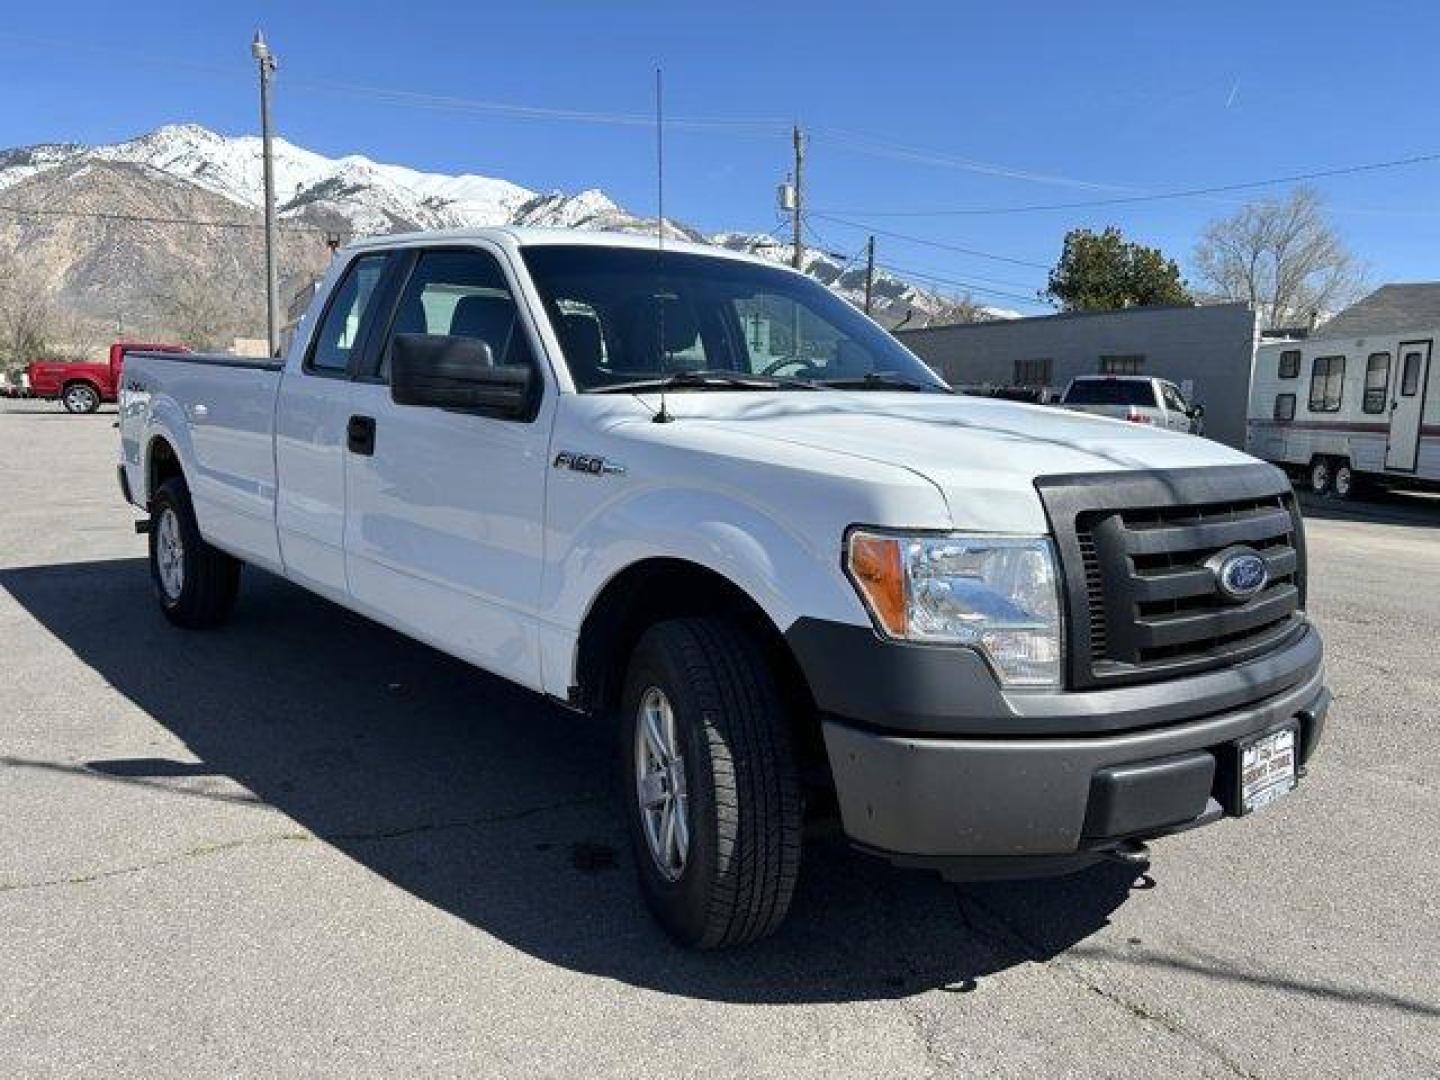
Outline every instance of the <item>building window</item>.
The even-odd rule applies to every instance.
[[[1366,414],[1378,414],[1384,412],[1388,395],[1388,386],[1392,355],[1388,352],[1370,354],[1367,361],[1362,409]]]
[[[1294,419],[1296,404],[1296,395],[1292,393],[1278,394],[1275,400],[1273,412],[1273,419],[1279,421],[1290,421]]]
[[[1301,361],[1301,350],[1286,350],[1280,353],[1278,374],[1281,379],[1293,379],[1299,376]]]
[[[1316,357],[1312,369],[1312,379],[1308,404],[1310,412],[1338,412],[1341,406],[1343,391],[1343,380],[1346,360],[1344,356]]]
[[[1101,355],[1099,366],[1099,373],[1106,375],[1138,375],[1143,373],[1145,358],[1144,354],[1133,354],[1131,355]]]
[[[1018,359],[1014,363],[1014,385],[1032,387],[1047,387],[1052,385],[1053,367],[1053,358]]]

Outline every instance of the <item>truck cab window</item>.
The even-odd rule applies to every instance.
[[[474,338],[488,343],[495,365],[532,365],[533,355],[513,297],[502,270],[494,256],[478,250],[436,250],[421,254],[402,292],[381,358],[380,377],[388,380],[391,342],[399,334],[426,334]]]
[[[1166,407],[1171,410],[1188,414],[1191,408],[1177,387],[1169,383],[1162,383],[1161,388]]]
[[[352,349],[358,343],[360,334],[389,257],[383,254],[363,256],[355,260],[348,269],[344,279],[336,289],[317,333],[305,366],[308,371],[342,376],[347,370]]]
[[[538,245],[525,248],[524,258],[561,343],[565,361],[579,392],[596,391],[640,380],[700,371],[766,376],[778,382],[891,376],[927,389],[944,390],[943,385],[920,360],[825,287],[791,272],[744,260],[671,252],[583,245]]]

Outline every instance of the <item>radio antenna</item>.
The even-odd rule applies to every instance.
[[[658,357],[662,363],[662,379],[668,369],[668,352],[666,345],[664,314],[665,295],[664,284],[664,246],[665,240],[664,191],[663,84],[662,68],[657,67],[655,71],[655,123],[656,145],[657,223],[656,275],[657,279],[656,300]],[[653,417],[653,423],[668,423],[674,419],[668,411],[665,391],[662,385],[659,410]]]

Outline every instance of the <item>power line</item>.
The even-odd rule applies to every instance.
[[[225,221],[190,218],[178,216],[163,216],[97,211],[83,211],[0,204],[0,212],[7,213],[17,216],[52,217],[101,220],[128,223],[175,225],[228,229],[263,231],[265,225],[238,221]],[[280,224],[281,231],[330,235],[331,231],[311,226],[288,224]]]
[[[1440,152],[1436,152],[1383,161],[1304,172],[1259,180],[1190,188],[1158,193],[1142,193],[1102,199],[1002,207],[956,208],[929,210],[844,210],[838,212],[867,217],[921,217],[995,215],[1092,208],[1214,195],[1416,165],[1440,161]],[[824,216],[821,211],[811,210],[814,215]]]
[[[912,270],[886,263],[879,263],[880,267],[892,273],[927,284],[945,286],[962,289],[968,292],[992,296],[1018,303],[1023,303],[1035,306],[1053,306],[1033,294],[1027,296],[988,287],[969,281],[939,276]]]
[[[303,89],[357,97],[388,104],[502,116],[517,119],[650,128],[655,121],[652,114],[564,108],[487,100],[290,74],[284,80],[287,89]],[[666,118],[666,127],[673,129],[732,131],[738,134],[778,134],[790,127],[790,122],[779,118],[694,116]],[[244,66],[210,64],[183,57],[161,57],[147,51],[148,69],[152,74],[182,72],[248,80],[252,73]],[[114,57],[114,49],[66,40],[0,32],[0,39],[41,47],[49,52]]]
[[[811,209],[811,216],[859,230],[938,249],[1009,264],[1044,270],[1051,269],[1050,265],[960,246],[913,235],[875,227]]]
[[[1135,192],[1136,188],[1090,181],[1061,175],[1039,173],[996,163],[961,157],[942,152],[905,145],[882,137],[840,128],[825,127],[816,129],[839,144],[853,150],[874,156],[953,168],[978,174],[1037,183],[1096,190]]]
[[[997,278],[966,272],[966,279],[990,285],[1030,291],[1032,295],[1043,287],[1031,282]],[[942,276],[945,271],[935,271],[919,268],[901,266],[887,261],[886,265],[896,271],[919,276]]]

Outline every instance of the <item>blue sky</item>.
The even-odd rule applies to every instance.
[[[280,59],[275,120],[287,139],[329,155],[355,152],[424,169],[497,175],[538,189],[598,186],[636,212],[654,210],[654,133],[635,124],[527,118],[430,100],[440,97],[627,117],[651,112],[654,67],[665,69],[667,115],[725,123],[672,127],[667,135],[667,214],[706,228],[775,229],[774,187],[789,167],[789,122],[811,130],[808,176],[816,243],[837,252],[858,253],[866,232],[834,217],[932,242],[879,236],[880,262],[990,289],[976,298],[1029,311],[1043,310],[1014,300],[1040,289],[1067,227],[1115,225],[1186,263],[1199,230],[1248,194],[1030,213],[911,217],[889,213],[1062,203],[1243,181],[1440,152],[1440,114],[1426,42],[1440,34],[1440,6],[1426,4],[1252,3],[807,4],[559,3],[166,3],[69,1],[10,10],[0,33],[8,63],[0,112],[0,147],[46,141],[110,142],[184,119],[237,135],[258,128],[248,39],[261,25]],[[1436,278],[1439,161],[1321,181],[1341,230],[1376,282]],[[430,95],[397,101],[335,84]],[[948,250],[954,246],[1001,256],[1011,262]]]

